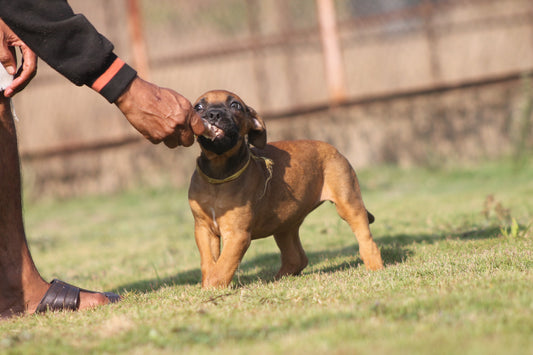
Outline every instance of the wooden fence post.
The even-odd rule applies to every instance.
[[[291,43],[288,39],[281,49],[282,49],[284,58],[284,70],[287,74],[287,100],[291,103],[296,103],[300,102],[298,73],[298,69],[294,59],[297,55],[297,52]],[[278,27],[280,30],[280,34],[287,38],[289,38],[290,34],[294,31],[292,15],[290,9],[290,3],[286,0],[276,0],[275,4],[278,16]]]
[[[334,4],[334,0],[316,0],[317,5],[319,26],[324,60],[326,80],[328,88],[330,104],[335,105],[344,102],[347,98],[345,82],[345,74],[343,66],[342,56],[338,32],[336,22],[336,14]]]
[[[438,35],[434,29],[433,25],[434,3],[429,0],[423,0],[423,7],[424,29],[426,40],[428,45],[430,68],[431,79],[435,85],[441,79],[441,69],[439,61],[438,40]]]
[[[127,6],[127,14],[129,31],[132,48],[133,59],[135,68],[138,72],[139,76],[146,80],[150,79],[149,61],[148,60],[146,45],[144,38],[139,0],[126,0]]]
[[[270,101],[268,75],[266,68],[266,64],[263,52],[263,46],[260,47],[252,51],[252,61],[255,80],[257,88],[257,91],[261,104],[268,107]],[[247,7],[248,29],[249,29],[251,38],[257,40],[261,37],[260,20],[260,3],[256,0],[247,0],[246,3]]]

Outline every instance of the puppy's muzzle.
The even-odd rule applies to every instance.
[[[218,126],[222,118],[226,117],[227,114],[225,110],[218,108],[211,108],[201,115],[202,120],[207,129],[208,133],[203,136],[212,140],[223,137],[225,132]]]

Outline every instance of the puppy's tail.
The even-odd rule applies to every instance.
[[[367,210],[367,213],[369,224],[373,223],[375,221],[375,217]]]

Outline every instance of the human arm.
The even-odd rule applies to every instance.
[[[49,0],[45,1],[33,0],[0,0],[0,16],[19,37],[47,63],[77,85],[86,85],[98,92],[110,102],[115,103],[133,126],[154,144],[162,141],[169,147],[180,145],[188,146],[194,142],[194,134],[201,135],[205,129],[201,121],[195,113],[187,99],[172,90],[158,87],[139,78],[134,70],[113,53],[113,45],[95,29],[83,15],[75,14],[65,0]]]
[[[110,102],[114,102],[135,77],[136,73],[133,69],[119,59],[113,51],[113,44],[100,34],[82,14],[75,14],[65,0],[49,0],[45,1],[37,0],[0,0],[0,17],[18,37],[42,59],[56,70],[78,86],[85,85],[90,87],[115,64],[120,63],[120,67],[108,81],[96,90]]]

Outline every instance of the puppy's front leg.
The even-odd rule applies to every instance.
[[[227,237],[224,238],[223,248],[220,256],[213,267],[209,270],[206,278],[202,277],[202,285],[204,288],[213,287],[227,287],[231,281],[233,276],[241,261],[251,242],[251,237],[250,233],[244,232],[236,232]]]
[[[206,279],[213,268],[220,255],[220,238],[206,225],[200,222],[195,222],[195,239],[200,253],[202,278],[202,286],[205,287]],[[216,246],[218,242],[218,249]]]

